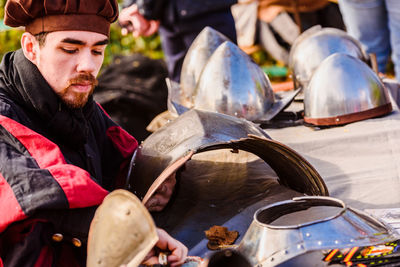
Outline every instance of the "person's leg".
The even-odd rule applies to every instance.
[[[234,20],[232,15],[229,8],[229,10],[219,11],[205,14],[186,22],[182,22],[181,32],[183,41],[185,43],[186,49],[185,54],[190,47],[192,43],[197,36],[206,26],[210,27],[224,35],[231,41],[236,44],[237,42],[236,30]],[[183,63],[184,57],[181,60],[180,68]]]
[[[339,9],[338,5],[334,3],[330,3],[326,6],[314,12],[316,12],[317,13],[318,19],[319,24],[323,27],[331,27],[340,29],[344,30],[345,28],[342,16]]]
[[[386,67],[391,51],[389,32],[387,22],[387,16],[385,4],[385,1],[381,0],[339,0],[339,5],[347,31],[353,37],[360,41],[367,53],[375,53],[377,57],[378,68],[380,72],[386,72]]]
[[[202,15],[195,18],[174,22],[173,25],[164,25],[160,26],[159,33],[161,38],[163,50],[165,55],[170,78],[176,82],[180,82],[180,75],[183,61],[187,51],[194,40],[204,27],[209,26],[223,34],[236,44],[236,31],[234,21],[230,10],[214,12]]]
[[[184,56],[185,56],[187,50],[186,45],[182,39],[182,35],[173,28],[169,28],[165,26],[160,26],[159,30],[159,34],[161,39],[162,48],[164,53],[166,63],[168,68],[169,78],[176,82],[180,83],[180,74]]]
[[[289,52],[284,46],[280,44],[276,37],[276,36],[267,23],[263,21],[259,20],[258,22],[259,30],[259,42],[263,49],[270,55],[275,59],[287,65],[289,60]]]
[[[390,33],[390,38],[392,50],[392,60],[395,66],[395,72],[396,78],[400,83],[400,0],[386,0],[386,5],[388,13],[388,22]]]
[[[231,9],[226,9],[228,10],[223,10],[209,13],[198,17],[194,21],[195,28],[202,30],[204,27],[209,26],[215,30],[223,34],[230,39],[233,43],[237,43],[236,29],[234,19],[230,10]]]

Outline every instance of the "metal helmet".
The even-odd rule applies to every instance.
[[[306,88],[315,70],[325,58],[335,53],[344,53],[356,57],[365,62],[369,62],[368,56],[363,50],[359,41],[355,39],[342,30],[334,28],[321,28],[321,26],[317,25],[303,32],[296,40],[291,48],[289,58],[289,67],[292,71],[293,75],[293,80],[295,88]]]
[[[111,267],[117,267],[124,265],[130,267],[139,266],[139,265],[158,240],[155,224],[151,216],[147,210],[137,197],[128,191],[120,189],[112,192],[105,198],[103,202],[97,209],[94,217],[90,226],[88,241],[88,246],[87,267],[100,267],[104,266]]]
[[[208,60],[216,49],[221,44],[225,41],[230,41],[227,37],[219,32],[208,26],[206,26],[198,35],[193,42],[189,48],[185,56],[182,67],[181,74],[180,82],[181,94],[181,102],[187,103],[191,103],[194,101],[192,99],[195,88],[201,73]]]
[[[348,248],[381,244],[398,240],[399,236],[395,229],[388,225],[361,211],[349,207],[341,200],[329,197],[317,196],[305,196],[274,203],[259,209],[255,214],[251,224],[237,249],[241,254],[246,255],[252,266],[275,266],[297,256],[311,251],[322,250]],[[317,265],[317,261],[312,266],[326,266],[321,264]]]
[[[231,42],[227,41],[220,45],[215,51],[208,61],[202,72],[197,85],[194,96],[194,108],[203,110],[212,111],[242,118],[255,122],[269,121],[289,104],[293,99],[298,91],[292,91],[284,99],[276,100],[269,80],[267,76],[255,62],[237,46]]]
[[[186,112],[151,135],[140,145],[131,162],[129,177],[129,186],[140,199],[145,203],[168,176],[177,170],[195,154],[206,151],[225,149],[244,150],[257,156],[266,162],[275,172],[280,179],[280,183],[299,192],[314,195],[328,195],[326,186],[319,174],[309,163],[296,152],[288,147],[270,138],[263,130],[253,123],[246,120],[212,112],[202,111],[193,109]]]
[[[363,62],[357,58],[346,54],[338,53],[327,57],[317,69],[314,73],[308,86],[304,92],[304,110],[305,114],[304,118],[305,122],[316,125],[339,125],[387,114],[392,111],[392,107],[389,96],[388,91],[381,81],[377,74]]]
[[[205,238],[203,231],[213,225],[221,225],[232,218],[235,222],[232,227],[243,236],[251,222],[252,216],[257,209],[267,204],[305,194],[312,195],[328,195],[327,187],[318,173],[309,162],[292,149],[270,138],[262,129],[252,122],[223,114],[192,109],[186,112],[149,136],[139,147],[131,163],[129,179],[130,188],[145,203],[171,173],[177,172],[175,192],[169,203],[163,211],[152,214],[157,225],[166,230],[192,250],[191,255],[203,255],[203,249],[207,250],[207,242],[202,245],[201,240]]]

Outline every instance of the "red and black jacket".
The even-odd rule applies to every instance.
[[[109,192],[124,183],[124,170],[137,146],[136,140],[113,122],[101,108],[91,97],[85,107],[73,110],[65,107],[34,65],[26,59],[21,50],[5,55],[0,66],[0,266],[60,266],[85,265],[86,251],[85,242],[92,217],[97,206]],[[63,239],[53,238],[54,234],[61,234]],[[77,246],[76,239],[83,243]]]

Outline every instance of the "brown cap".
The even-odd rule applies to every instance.
[[[41,0],[8,0],[5,7],[4,23],[9,26],[14,27],[25,26],[25,30],[33,35],[45,32],[73,30],[88,31],[100,33],[109,36],[109,30],[110,24],[116,20],[118,16],[118,7],[117,0],[53,0],[49,1]]]

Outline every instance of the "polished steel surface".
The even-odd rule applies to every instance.
[[[180,84],[168,78],[166,78],[166,82],[168,90],[167,107],[168,111],[173,114],[180,114],[179,110],[181,106],[184,111],[181,111],[182,113],[188,109],[190,109],[188,107],[184,106],[181,103],[181,91]],[[190,106],[193,105],[189,103],[186,105]]]
[[[295,88],[306,88],[314,72],[324,59],[335,53],[343,53],[351,55],[367,62],[369,61],[368,57],[357,40],[348,35],[346,32],[339,29],[331,28],[322,28],[318,25],[311,28],[304,32],[297,38],[290,51],[289,60],[289,67],[292,71]]]
[[[253,221],[237,249],[250,260],[253,266],[274,266],[298,255],[315,250],[342,248],[361,246],[376,245],[396,240],[400,237],[393,228],[365,213],[347,206],[343,201],[330,197],[311,196],[307,197],[299,197],[269,205],[260,209],[255,213]]]
[[[304,103],[305,117],[322,119],[321,118],[333,117],[365,111],[390,103],[388,91],[384,86],[377,74],[366,64],[357,58],[343,53],[338,53],[330,56],[322,62],[315,72],[309,84],[304,93]]]
[[[125,190],[120,189],[114,191],[107,195],[103,202],[97,209],[94,217],[91,223],[88,238],[88,248],[87,267],[99,267],[103,266],[112,267],[118,267],[123,265],[129,267],[139,266],[139,265],[158,240],[158,236],[156,232],[156,227],[151,216],[145,207],[135,195]]]
[[[208,26],[200,32],[191,45],[186,54],[183,62],[180,81],[181,94],[181,98],[180,102],[186,106],[191,107],[190,105],[193,101],[192,97],[201,72],[206,64],[208,60],[216,49],[221,44],[225,41],[230,41],[227,37],[219,32]]]
[[[173,165],[189,153],[198,153],[211,150],[225,149],[242,150],[256,155],[272,167],[279,178],[280,183],[299,192],[314,195],[329,195],[326,186],[317,171],[300,155],[285,145],[273,140],[258,126],[246,120],[212,112],[201,111],[192,109],[186,112],[151,135],[139,146],[135,159],[131,163],[130,167],[129,186],[141,200],[150,187],[162,173],[169,172],[173,168],[182,167]]]
[[[188,161],[178,180],[179,189],[166,209],[161,212],[153,213],[153,217],[158,227],[165,229],[188,247],[190,251],[189,255],[194,255],[202,257],[211,252],[207,247],[208,240],[203,232],[215,225],[225,226],[231,231],[238,231],[239,236],[234,245],[238,244],[250,225],[255,211],[269,204],[303,195],[285,186],[279,184],[271,168],[262,159],[256,159],[249,162],[243,162],[242,159],[248,155],[240,150],[238,154],[232,153],[228,150],[217,150],[194,155],[192,159]],[[248,158],[253,159],[252,154]]]
[[[197,109],[217,112],[243,118],[252,121],[270,120],[280,111],[294,98],[296,92],[293,92],[291,96],[283,100],[276,101],[270,82],[267,76],[255,62],[236,45],[228,41],[220,45],[215,51],[205,66],[199,79],[194,95],[194,107]]]
[[[310,163],[292,149],[271,139],[262,129],[252,122],[223,114],[192,109],[186,112],[149,136],[139,147],[135,159],[131,162],[129,180],[131,190],[144,201],[155,184],[162,184],[162,178],[177,170],[177,182],[173,196],[167,207],[162,212],[152,213],[157,225],[165,229],[191,249],[190,255],[204,256],[208,249],[206,245],[204,231],[214,225],[222,225],[229,221],[233,224],[228,228],[238,231],[241,238],[248,228],[257,209],[266,205],[305,194],[312,195],[328,195],[328,191],[323,180]]]

